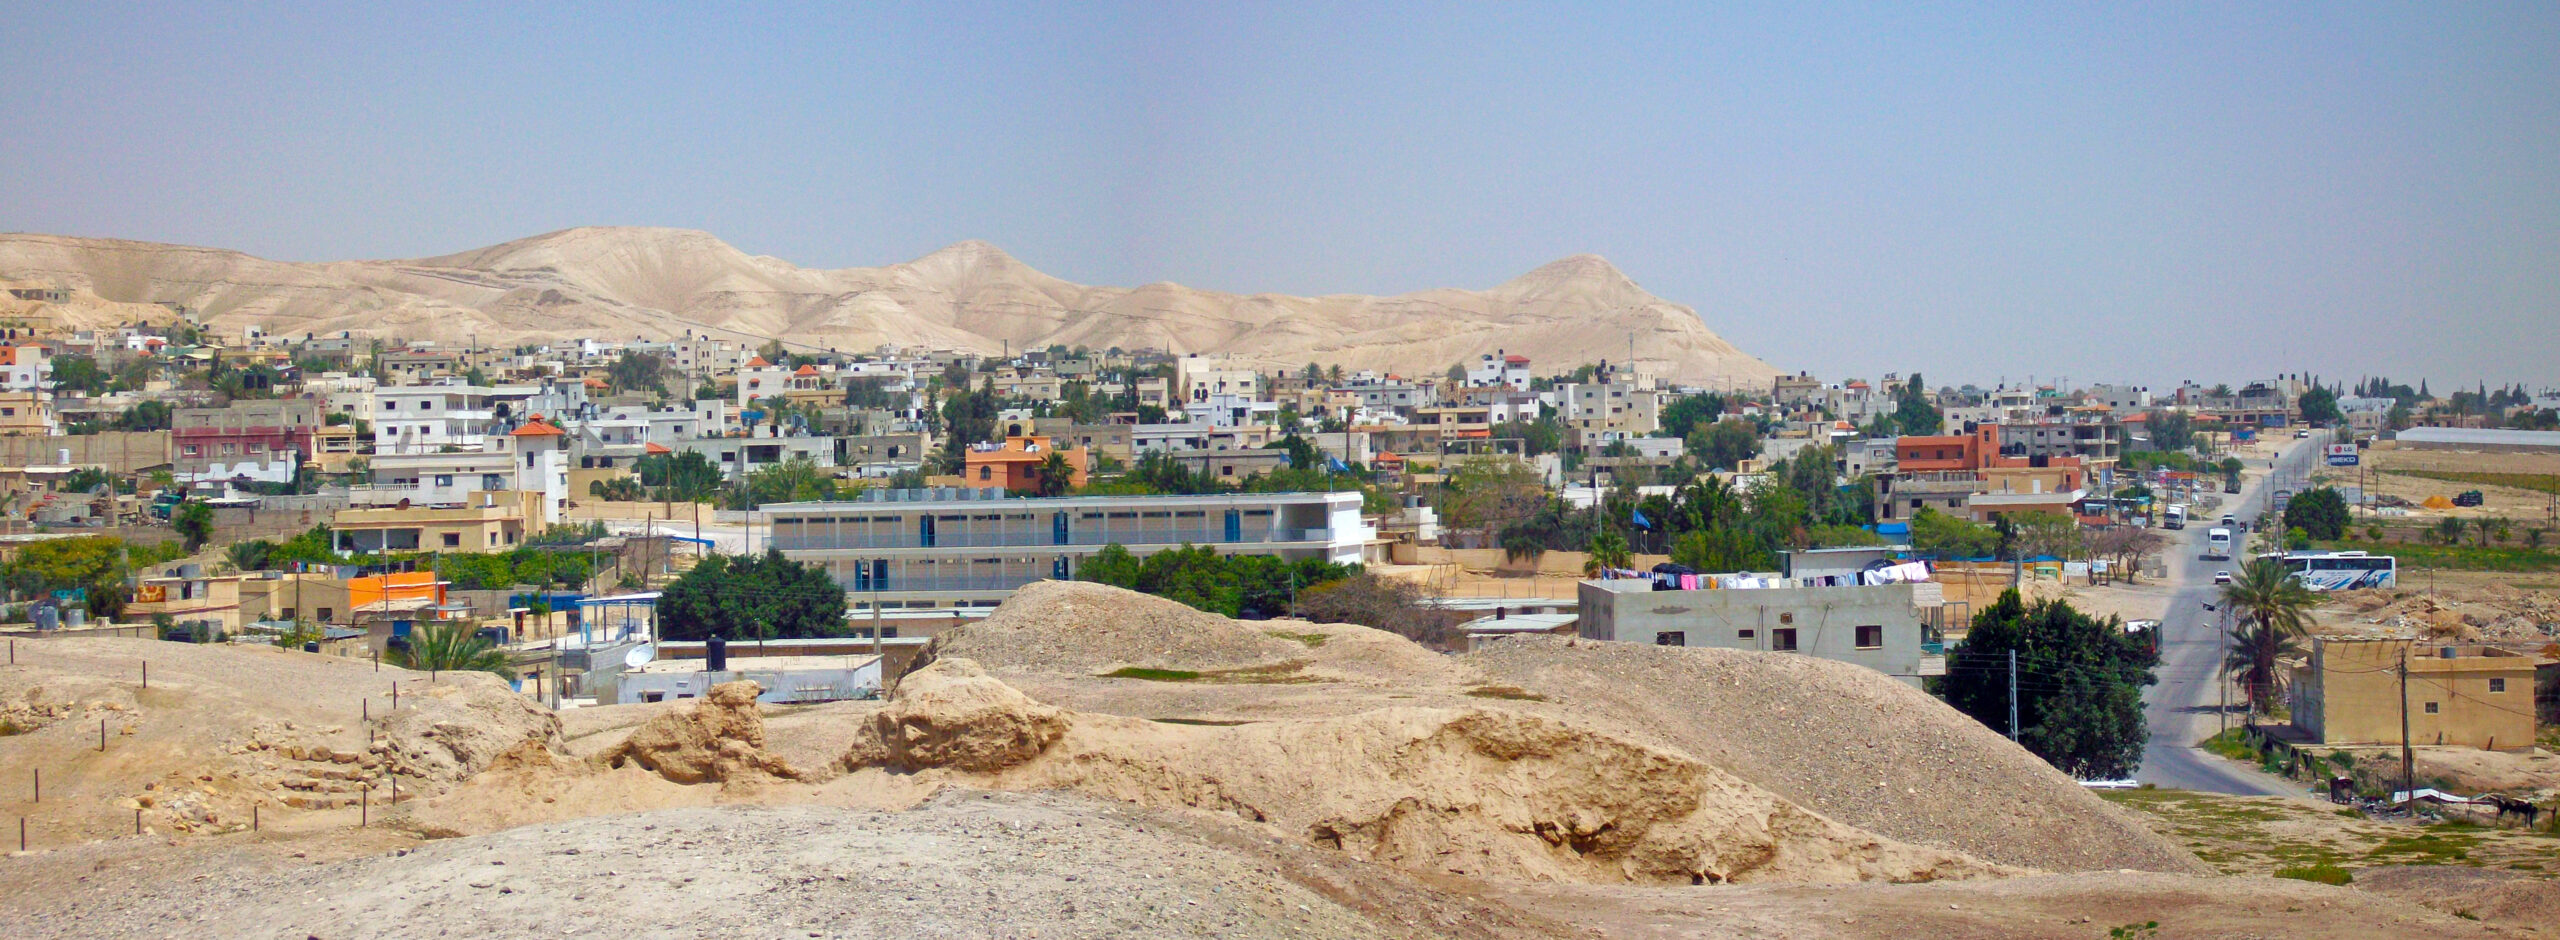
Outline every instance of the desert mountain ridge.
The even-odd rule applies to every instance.
[[[961,241],[911,261],[870,268],[815,269],[741,251],[706,232],[668,228],[592,227],[558,231],[455,254],[404,260],[279,262],[227,250],[112,239],[0,233],[0,283],[72,290],[53,313],[85,327],[135,319],[127,305],[179,304],[223,330],[257,326],[276,334],[341,332],[388,339],[509,344],[574,339],[669,339],[694,334],[759,343],[775,336],[797,347],[852,351],[890,344],[995,353],[1058,344],[1232,356],[1268,368],[1296,368],[1309,362],[1428,376],[1495,350],[1530,356],[1542,373],[1627,356],[1632,338],[1637,359],[1682,382],[1721,387],[1763,387],[1777,370],[1719,337],[1690,308],[1655,297],[1599,255],[1571,255],[1485,290],[1437,288],[1389,296],[1234,294],[1162,282],[1133,287],[1084,286],[1043,273],[986,241]]]

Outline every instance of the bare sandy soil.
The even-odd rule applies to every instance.
[[[0,929],[32,936],[1454,936],[2087,936],[2157,918],[2165,936],[2465,936],[2496,929],[2354,889],[2217,877],[2144,817],[2099,800],[2000,738],[1896,681],[1842,664],[1794,656],[1524,638],[1453,658],[1362,627],[1209,619],[1157,599],[1085,585],[1041,585],[983,631],[949,633],[889,700],[768,709],[739,687],[702,701],[547,713],[483,676],[421,678],[303,654],[125,641],[54,641],[0,673],[0,704],[23,733],[0,738],[0,766],[49,768],[33,852],[0,861]],[[394,678],[410,683],[388,717],[366,701]],[[239,812],[261,806],[262,832],[240,831]],[[399,806],[377,805],[394,776],[405,782]],[[1098,677],[1134,665],[1157,679]],[[136,807],[152,835],[130,836]]]

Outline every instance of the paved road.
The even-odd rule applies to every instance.
[[[2136,780],[2164,787],[2246,795],[2304,796],[2301,786],[2202,751],[2192,746],[2220,728],[2217,710],[2221,698],[2217,680],[2226,626],[2220,614],[2202,609],[2218,595],[2211,578],[2217,570],[2237,570],[2246,554],[2235,545],[2233,561],[2202,561],[2207,531],[2216,525],[2218,513],[2228,513],[2244,521],[2255,518],[2275,488],[2301,489],[2300,481],[2317,459],[2327,434],[2315,431],[2311,438],[2287,441],[2288,446],[2270,463],[2274,471],[2247,485],[2237,499],[2181,530],[2162,533],[2171,539],[2167,562],[2170,580],[2177,587],[2163,614],[2162,661],[2157,673],[2161,682],[2146,690],[2146,719],[2151,733]],[[2233,722],[2242,714],[2236,699],[2229,707]]]

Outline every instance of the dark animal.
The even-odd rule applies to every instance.
[[[2522,817],[2526,829],[2531,830],[2536,824],[2541,808],[2530,801],[2494,794],[2488,797],[2497,808],[2495,821],[2502,822],[2510,814]]]
[[[2328,782],[2329,798],[2333,803],[2347,803],[2352,801],[2354,796],[2354,778],[2346,776],[2333,776]]]

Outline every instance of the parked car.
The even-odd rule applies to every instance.
[[[2453,501],[2456,506],[2475,507],[2483,505],[2484,501],[2484,494],[2478,490],[2463,491],[2454,497]]]
[[[2219,570],[2214,573],[2213,583],[2218,585],[2231,583],[2233,579],[2231,573],[2227,570]]]
[[[2309,437],[2309,433],[2308,429],[2296,429],[2293,436],[2297,439],[2303,439]]]

